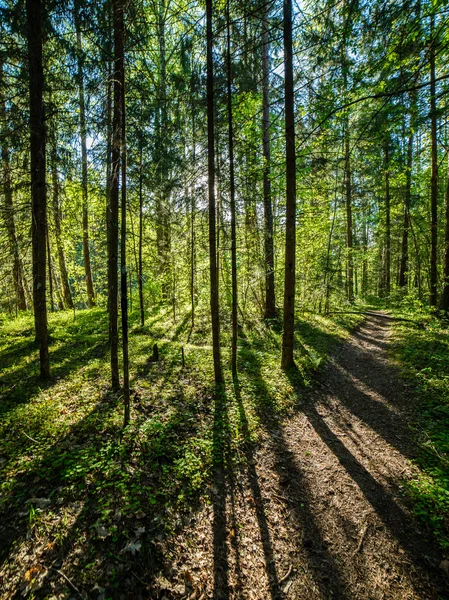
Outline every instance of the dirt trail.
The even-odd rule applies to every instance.
[[[408,427],[413,398],[386,359],[390,322],[370,315],[347,343],[343,344],[321,374],[315,389],[302,398],[299,411],[284,423],[268,414],[264,438],[257,452],[246,451],[246,471],[232,476],[217,470],[211,505],[195,516],[183,535],[174,540],[172,569],[161,583],[167,597],[234,599],[370,599],[426,599],[449,598],[448,583],[438,566],[442,556],[427,540],[427,534],[411,515],[400,488],[401,479],[412,477],[416,468],[410,462],[415,450]]]

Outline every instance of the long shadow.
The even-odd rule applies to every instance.
[[[352,344],[344,344],[339,352],[318,377],[318,382],[323,382],[330,395],[340,402],[342,406],[367,425],[393,447],[400,451],[405,456],[411,458],[415,457],[416,451],[408,433],[407,413],[410,409],[410,402],[406,399],[400,383],[397,379],[397,374],[387,362],[379,361],[379,357]]]
[[[215,395],[213,434],[213,504],[213,559],[214,583],[213,596],[215,600],[226,600],[230,597],[229,580],[229,560],[226,540],[227,536],[226,501],[227,495],[227,478],[228,462],[231,458],[229,454],[229,423],[226,396],[221,386],[216,386]]]
[[[313,400],[309,397],[306,401],[302,398],[301,408],[322,440],[358,486],[381,520],[407,553],[415,568],[422,572],[431,573],[434,580],[440,587],[440,593],[445,593],[444,598],[449,597],[441,575],[431,564],[439,564],[439,553],[423,537],[417,533],[417,528],[411,519],[395,501],[390,492],[375,479],[359,461],[355,458],[342,441],[331,429],[317,410]],[[426,589],[426,593],[430,590]]]
[[[264,503],[259,483],[256,468],[256,463],[254,455],[254,447],[250,440],[250,435],[248,421],[241,395],[238,377],[235,373],[233,379],[234,391],[239,413],[239,418],[245,442],[244,451],[248,473],[248,478],[255,504],[256,515],[258,523],[269,581],[271,599],[276,600],[285,597],[279,588],[279,579],[277,575],[274,555],[268,523],[264,507]]]
[[[295,463],[295,457],[288,447],[283,430],[281,420],[277,411],[275,403],[264,381],[261,371],[261,363],[256,355],[248,347],[245,351],[246,360],[251,362],[250,374],[254,381],[254,385],[257,389],[257,396],[260,402],[254,407],[263,427],[271,437],[271,444],[274,454],[274,465],[277,472],[283,493],[288,499],[290,508],[298,530],[302,532],[301,548],[304,552],[313,578],[319,589],[321,597],[326,598],[336,597],[340,600],[350,600],[343,572],[334,555],[330,553],[314,514],[310,505],[310,493],[304,475]],[[294,379],[296,386],[299,380],[296,373]]]

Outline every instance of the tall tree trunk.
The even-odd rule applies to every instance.
[[[413,146],[414,136],[413,132],[414,120],[414,108],[415,100],[411,95],[411,101],[410,128],[408,137],[407,152],[406,177],[404,199],[404,210],[402,235],[401,254],[400,267],[398,283],[399,287],[404,287],[408,285],[409,256],[408,239],[409,241],[410,220],[411,198],[411,183],[413,152]]]
[[[49,286],[50,306],[50,310],[52,313],[55,312],[55,308],[53,290],[53,284],[54,276],[52,266],[51,254],[50,247],[50,243],[48,225],[48,220],[47,222],[46,241],[47,245],[48,267],[48,278]]]
[[[5,97],[2,95],[5,88],[3,78],[3,65],[0,58],[0,90],[2,94],[0,104],[0,137],[2,141],[1,152],[3,179],[3,188],[4,202],[1,207],[2,216],[7,233],[13,265],[13,281],[17,305],[18,310],[26,310],[27,306],[25,293],[23,268],[16,231],[14,213],[13,197],[10,166],[10,159],[8,147],[8,139],[7,134],[8,130],[6,104]]]
[[[433,14],[431,18],[430,35],[431,39],[430,44],[430,52],[429,56],[430,62],[430,106],[431,128],[431,251],[430,274],[430,306],[437,307],[437,249],[438,217],[437,213],[438,203],[438,168],[437,145],[437,124],[436,101],[435,66],[435,53],[436,39],[432,39],[435,33],[435,18]]]
[[[32,212],[32,244],[33,266],[33,292],[34,314],[36,338],[40,345],[40,377],[46,379],[50,377],[50,364],[49,359],[46,296],[46,237],[47,219],[46,176],[46,131],[43,98],[44,76],[42,59],[43,43],[42,25],[45,21],[44,8],[41,4],[41,0],[26,0],[29,71],[30,122],[31,190]]]
[[[138,280],[139,298],[141,322],[143,328],[145,321],[144,297],[143,292],[143,262],[142,258],[143,244],[143,142],[141,138],[140,144],[139,161],[139,236],[138,259]]]
[[[285,268],[282,354],[281,365],[284,370],[293,367],[294,363],[293,351],[294,347],[295,290],[296,232],[296,161],[294,115],[293,59],[292,44],[292,0],[284,0],[283,10],[284,18],[283,38],[284,44],[284,82],[285,104],[285,130],[286,152],[286,221],[285,244]]]
[[[77,59],[80,113],[81,155],[82,153],[82,217],[83,239],[83,253],[88,304],[89,307],[94,307],[95,301],[90,256],[88,224],[88,162],[87,158],[86,129],[85,103],[84,80],[83,68],[84,64],[81,31],[80,7],[79,0],[75,0],[74,9],[74,17],[77,41]]]
[[[127,217],[126,206],[127,197],[126,190],[126,177],[127,161],[126,138],[125,74],[124,53],[125,30],[124,19],[124,9],[122,0],[115,0],[114,5],[114,20],[116,31],[118,46],[116,50],[116,57],[120,80],[121,90],[121,177],[121,241],[120,245],[121,257],[121,303],[122,337],[123,361],[124,383],[123,389],[124,393],[124,425],[126,426],[130,420],[129,362],[128,339],[128,297],[126,251],[126,215]]]
[[[122,86],[121,75],[123,56],[123,44],[121,28],[122,11],[121,0],[113,0],[114,57],[114,63],[113,88],[114,92],[111,159],[111,176],[109,198],[109,204],[107,212],[108,275],[108,301],[109,323],[109,339],[111,351],[111,385],[114,390],[118,390],[120,386],[119,376],[118,353],[118,260],[119,204],[119,189],[120,157],[122,141]]]
[[[191,200],[190,239],[191,248],[190,246],[190,286],[191,308],[191,323],[192,331],[195,326],[195,292],[196,270],[196,243],[195,234],[196,190],[194,184],[191,189]],[[192,164],[196,166],[196,126],[194,100],[194,73],[192,67],[191,80],[191,101],[192,117]]]
[[[448,157],[448,168],[445,197],[445,238],[444,255],[443,278],[443,286],[440,301],[440,310],[444,311],[447,314],[449,314],[449,154]]]
[[[385,293],[387,298],[389,297],[391,289],[391,236],[390,191],[390,174],[389,170],[390,166],[389,153],[389,148],[390,142],[388,133],[384,144],[385,166]]]
[[[345,121],[344,146],[345,150],[345,163],[344,173],[345,187],[346,209],[346,235],[347,257],[347,293],[349,302],[354,302],[354,277],[353,254],[353,234],[352,211],[352,189],[351,172],[350,149],[349,119],[346,117]]]
[[[219,300],[216,237],[216,213],[215,188],[214,113],[214,85],[213,62],[213,40],[212,17],[212,0],[206,0],[207,55],[207,113],[208,135],[208,192],[209,214],[209,249],[210,271],[210,297],[212,328],[212,340],[215,382],[219,385],[223,380],[221,362],[220,337]]]
[[[231,355],[231,366],[233,374],[237,374],[237,335],[238,331],[237,312],[238,311],[237,268],[236,233],[236,214],[235,191],[234,156],[234,140],[233,125],[232,102],[232,74],[231,51],[230,12],[229,0],[227,0],[227,10],[226,14],[227,22],[227,94],[228,128],[229,160],[230,186],[230,201],[231,223],[231,268],[232,290],[232,332]]]
[[[265,319],[274,319],[276,315],[274,268],[274,245],[273,220],[271,190],[271,172],[270,122],[269,83],[270,60],[269,55],[269,28],[268,24],[269,14],[269,5],[265,4],[262,26],[262,85],[263,107],[262,127],[263,133],[263,184],[264,206],[264,242],[265,264]]]
[[[51,156],[52,191],[52,208],[55,231],[56,246],[58,257],[59,268],[61,279],[64,303],[66,308],[73,309],[73,301],[69,283],[64,250],[62,239],[61,226],[61,211],[59,199],[59,185],[57,169],[56,133],[55,129],[56,125],[55,123],[52,131]]]

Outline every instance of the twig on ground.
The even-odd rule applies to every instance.
[[[39,442],[30,436],[24,431],[21,432],[29,439],[33,442],[35,443],[39,443]]]
[[[283,582],[287,580],[290,575],[292,571],[292,565],[291,563],[287,572],[279,581],[279,585],[283,583]]]
[[[53,567],[51,568],[56,572],[62,577],[63,577],[72,589],[79,595],[82,600],[86,600],[86,598],[82,593],[68,577],[61,571]]]
[[[362,532],[357,547],[351,556],[354,557],[360,550],[362,546],[365,536],[367,532],[368,526],[369,525],[365,524],[362,530]]]

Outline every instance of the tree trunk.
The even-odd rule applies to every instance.
[[[235,179],[234,168],[234,142],[233,125],[232,102],[232,75],[231,52],[230,13],[229,0],[227,1],[227,91],[228,127],[229,161],[230,185],[230,201],[231,223],[231,268],[232,290],[232,332],[231,355],[231,366],[233,374],[237,374],[237,313],[238,309],[237,270],[236,231]]]
[[[138,259],[138,280],[139,298],[141,322],[142,327],[144,326],[145,320],[144,298],[143,291],[143,262],[142,258],[143,244],[143,149],[142,147],[143,143],[141,139],[140,155],[139,158],[139,236]]]
[[[409,258],[408,243],[410,224],[411,192],[411,178],[413,155],[413,137],[414,139],[412,117],[413,111],[412,109],[410,119],[410,129],[408,139],[407,154],[406,177],[404,199],[404,215],[402,236],[401,257],[398,283],[399,287],[405,287],[408,283],[408,266]]]
[[[214,86],[213,63],[212,6],[212,0],[206,0],[207,53],[207,114],[208,136],[208,193],[209,215],[209,249],[210,271],[210,297],[212,328],[212,340],[215,382],[219,385],[223,380],[221,365],[220,336],[219,301],[216,237],[216,213],[215,190],[214,115]]]
[[[47,245],[48,267],[49,297],[50,295],[50,310],[53,314],[55,312],[55,308],[53,290],[53,284],[54,276],[52,266],[51,254],[50,247],[50,243],[48,227],[48,221],[47,224],[46,241]]]
[[[440,310],[444,311],[447,314],[449,314],[449,155],[448,158],[448,169],[445,198],[445,237],[444,256],[443,279],[443,286],[440,301]]]
[[[352,189],[351,174],[350,151],[350,144],[349,121],[346,117],[345,122],[344,144],[345,150],[345,166],[344,171],[346,206],[346,234],[347,256],[347,293],[349,302],[354,303],[354,278],[353,255],[353,234],[352,211]]]
[[[121,257],[121,303],[122,337],[123,361],[124,383],[123,389],[124,393],[124,426],[128,425],[130,418],[129,362],[128,339],[128,295],[127,276],[126,253],[126,204],[127,198],[126,191],[126,178],[127,160],[126,137],[125,75],[124,52],[125,31],[124,18],[124,9],[122,0],[114,0],[114,20],[116,32],[117,48],[115,53],[118,68],[121,88],[121,173],[121,241],[120,245]]]
[[[119,186],[120,158],[122,139],[122,86],[121,75],[123,55],[121,24],[122,14],[121,0],[113,0],[114,55],[114,64],[113,87],[114,93],[111,156],[111,176],[109,198],[109,205],[107,211],[108,276],[109,339],[111,350],[111,382],[113,390],[118,390],[120,386],[119,376],[118,355],[118,255]]]
[[[42,25],[45,21],[44,8],[41,4],[41,0],[26,0],[29,71],[30,127],[32,226],[33,282],[33,296],[36,339],[40,345],[40,377],[46,379],[50,377],[46,296],[46,230],[47,226],[46,169],[46,131],[43,98],[44,76],[42,59],[43,43]]]
[[[190,245],[190,286],[191,308],[191,326],[193,331],[195,324],[195,292],[196,270],[196,243],[195,234],[196,192],[195,186],[193,184],[191,191],[191,200]],[[192,125],[192,164],[196,166],[196,126],[194,100],[194,75],[192,67],[191,80],[191,93]]]
[[[2,144],[1,149],[1,153],[3,177],[3,184],[4,202],[2,206],[2,215],[7,233],[13,265],[13,281],[17,305],[17,310],[26,310],[27,306],[25,292],[23,267],[20,255],[18,242],[15,224],[13,198],[10,165],[10,158],[8,148],[8,140],[7,136],[8,130],[6,104],[5,98],[2,97],[0,103],[0,128]],[[0,58],[0,89],[2,93],[5,90],[3,78],[3,65]]]
[[[387,135],[384,146],[385,162],[385,241],[385,293],[387,298],[389,297],[391,290],[391,235],[390,202],[390,196],[389,149],[390,140],[389,139],[389,135]]]
[[[65,307],[69,309],[73,309],[73,301],[69,283],[61,231],[61,211],[59,199],[59,185],[57,169],[56,133],[54,127],[52,133],[51,157],[52,191],[52,208],[55,230],[55,236],[61,282]]]
[[[433,14],[431,20],[430,34],[431,38],[430,45],[430,106],[431,128],[431,251],[430,274],[430,305],[436,308],[437,302],[437,245],[438,223],[437,207],[438,203],[438,168],[437,145],[437,124],[436,101],[435,68],[435,52],[436,40],[432,38],[435,32],[434,23],[435,19]]]
[[[276,316],[275,293],[274,266],[274,244],[272,203],[271,192],[271,177],[270,118],[269,89],[269,73],[270,69],[269,46],[269,28],[268,24],[269,12],[268,4],[265,5],[262,26],[262,78],[263,116],[262,120],[263,140],[263,184],[264,206],[264,242],[265,264],[265,319],[274,319]]]
[[[293,59],[292,44],[292,0],[284,0],[283,10],[284,14],[283,40],[284,44],[284,82],[285,104],[285,130],[286,152],[286,214],[284,304],[282,351],[281,365],[284,370],[294,366],[293,350],[294,346],[295,291],[296,227],[296,161],[294,115]]]
[[[78,75],[79,95],[80,117],[81,150],[82,158],[82,217],[83,239],[83,252],[88,304],[89,308],[95,306],[95,300],[92,276],[89,243],[88,220],[88,168],[86,136],[85,97],[84,88],[83,65],[84,65],[81,32],[80,13],[79,0],[75,0],[74,18],[77,38],[77,61]]]

